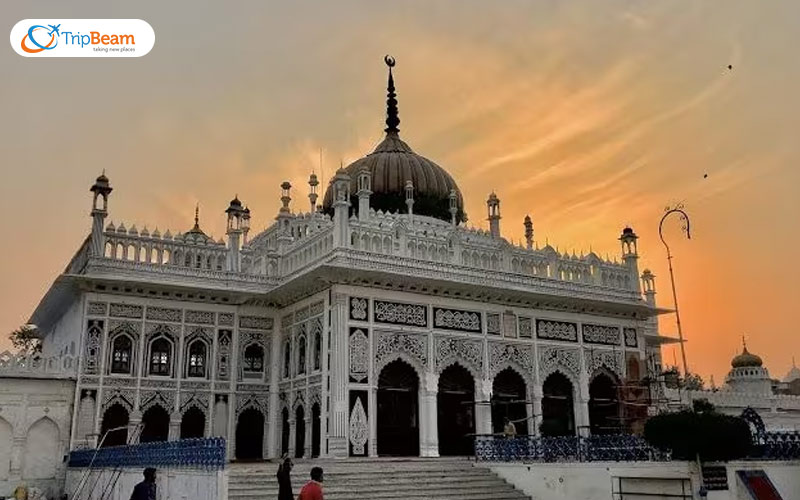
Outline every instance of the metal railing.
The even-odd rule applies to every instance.
[[[661,451],[651,446],[642,437],[626,434],[583,436],[559,436],[555,437],[525,436],[508,437],[495,435],[475,435],[475,456],[477,461],[511,462],[518,461],[557,462],[628,461],[667,461],[671,459],[670,453]]]

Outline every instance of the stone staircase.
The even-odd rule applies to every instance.
[[[387,500],[524,500],[529,498],[486,468],[474,466],[473,462],[464,458],[380,458],[336,460],[329,459],[309,460],[297,460],[291,475],[295,498],[302,486],[309,480],[311,466],[321,466],[324,471],[324,495],[326,500],[378,499]],[[233,500],[266,500],[277,499],[278,489],[276,475],[277,467],[276,463],[231,464],[228,473],[228,499]]]

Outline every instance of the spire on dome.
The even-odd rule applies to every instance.
[[[196,205],[195,212],[194,225],[193,230],[195,230],[195,231],[200,229],[199,224],[199,201]]]
[[[386,123],[387,127],[384,131],[388,134],[396,134],[400,132],[398,126],[400,122],[398,112],[396,96],[392,70],[396,63],[394,58],[386,54],[384,61],[389,68],[389,72],[387,90],[387,114]]]

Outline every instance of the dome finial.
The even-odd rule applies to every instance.
[[[392,69],[395,65],[395,59],[387,54],[384,59],[384,61],[389,68],[389,72],[387,90],[387,114],[386,123],[387,127],[384,131],[388,134],[396,134],[400,132],[398,126],[400,122],[398,114],[397,102],[396,97]]]
[[[199,202],[197,202],[196,205],[195,211],[194,226],[193,230],[199,230]]]
[[[743,352],[747,353],[746,339],[744,334],[742,334]]]

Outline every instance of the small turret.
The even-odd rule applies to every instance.
[[[527,250],[531,250],[533,247],[533,239],[534,235],[533,224],[530,216],[526,215],[524,219],[525,237]]]
[[[451,189],[449,196],[449,211],[451,215],[451,224],[455,227],[458,223],[457,215],[458,213],[458,197],[457,193],[455,189]]]
[[[357,180],[358,190],[356,194],[358,198],[358,218],[365,221],[368,217],[370,204],[371,184],[372,175],[370,170],[365,167],[359,171]]]
[[[412,180],[407,180],[405,187],[405,196],[409,221],[413,220],[413,206],[415,201],[414,198],[414,188]]]
[[[318,198],[317,187],[319,183],[318,179],[315,173],[311,173],[308,183],[310,187],[309,195],[310,205],[310,213],[311,215],[315,214],[316,210],[316,203]]]
[[[637,293],[641,293],[641,287],[639,279],[638,264],[638,254],[637,243],[638,237],[631,227],[625,226],[619,239],[622,249],[622,257],[630,272],[630,277],[633,288]]]
[[[108,214],[107,210],[108,202],[108,198],[113,189],[110,185],[109,180],[103,171],[90,189],[93,194],[93,201],[91,215],[93,220],[91,236],[91,241],[90,252],[92,256],[99,257],[104,256],[105,238],[103,233],[104,225],[104,221]],[[102,198],[102,205],[98,205],[99,198]]]
[[[241,237],[249,228],[249,209],[247,213],[237,195],[230,203],[228,208],[224,211],[227,215],[227,228],[226,233],[228,237],[228,251],[227,258],[228,270],[235,272],[239,272],[241,268],[240,250],[241,244]]]
[[[493,191],[489,196],[487,202],[489,226],[490,226],[490,233],[493,238],[500,238],[500,201],[496,194]]]

